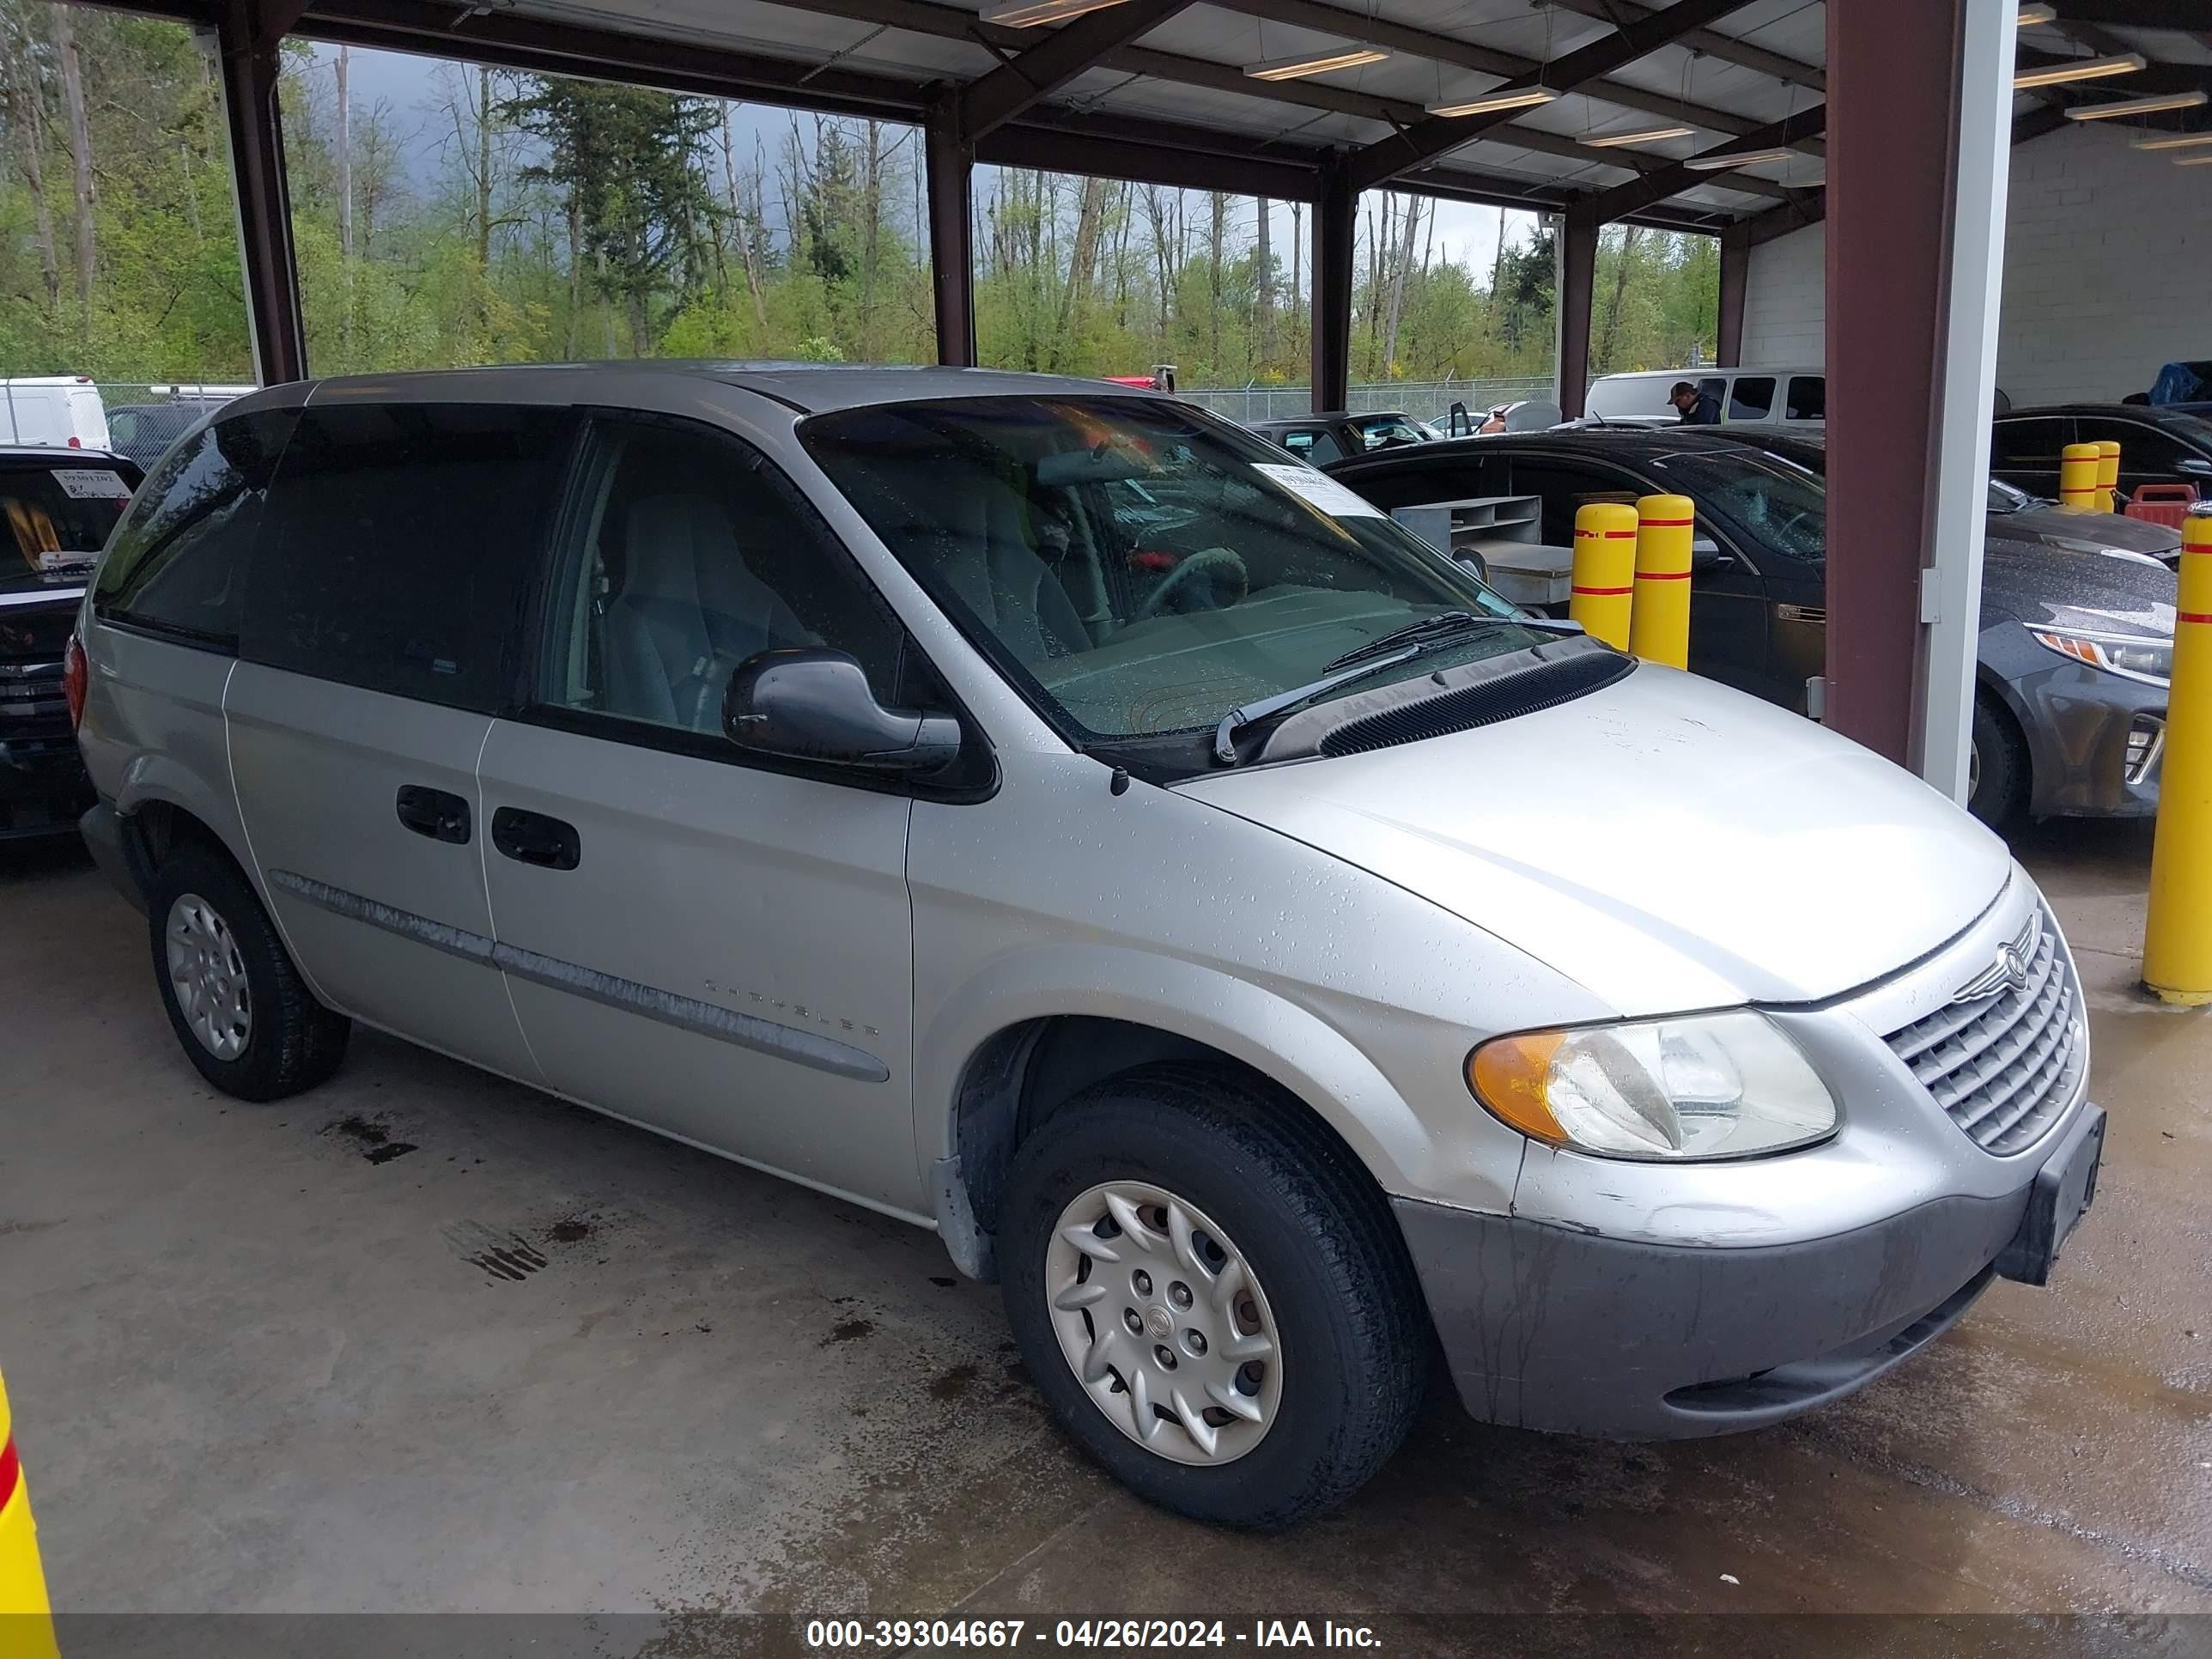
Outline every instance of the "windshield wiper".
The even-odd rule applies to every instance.
[[[1372,658],[1308,684],[1231,709],[1218,724],[1214,742],[1214,758],[1221,764],[1233,766],[1239,763],[1234,740],[1238,729],[1279,714],[1337,687],[1410,660],[1419,655],[1420,646],[1410,643],[1390,655]]]
[[[1441,640],[1475,629],[1504,626],[1528,628],[1534,631],[1573,635],[1584,632],[1580,623],[1540,617],[1482,615],[1462,610],[1451,610],[1436,614],[1380,635],[1343,653],[1325,665],[1331,670],[1345,667],[1409,644],[1419,648]]]

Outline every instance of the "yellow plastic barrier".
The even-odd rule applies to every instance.
[[[37,1547],[35,1525],[12,1437],[12,1424],[3,1380],[0,1378],[0,1659],[58,1659],[49,1602]]]
[[[1674,494],[1644,496],[1636,504],[1638,525],[1629,650],[1641,658],[1686,670],[1695,507],[1690,498]]]
[[[2147,987],[2166,1002],[2185,1006],[2212,1004],[2212,502],[2194,507],[2185,521],[2170,690],[2146,927],[2142,978]]]
[[[2120,444],[2117,441],[2105,440],[2098,442],[2100,455],[2098,485],[2102,498],[2100,509],[2108,514],[2118,512],[2118,486],[2122,452]]]
[[[1593,503],[1580,507],[1576,515],[1569,617],[1591,635],[1623,650],[1629,649],[1639,524],[1638,509],[1623,503]]]
[[[2102,465],[2101,446],[2095,443],[2066,445],[2061,453],[2060,497],[2062,505],[2084,511],[2101,510],[2099,480]]]

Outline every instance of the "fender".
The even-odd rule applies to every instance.
[[[1452,1155],[1467,1143],[1461,1136],[1438,1136],[1382,1070],[1316,1010],[1216,969],[1117,945],[1072,944],[1026,949],[1000,957],[949,1000],[915,1036],[916,1155],[925,1170],[957,1153],[957,1107],[967,1066],[993,1036],[1033,1018],[1087,1015],[1140,1024],[1208,1045],[1243,1062],[1303,1101],[1334,1128],[1389,1194],[1452,1196],[1453,1201],[1506,1210],[1510,1183],[1484,1192],[1469,1190],[1479,1161]],[[1431,1060],[1442,1086],[1450,1087],[1463,1056],[1463,1040],[1455,1035],[1437,1046]],[[1470,1133],[1520,1139],[1467,1100],[1463,1118]]]

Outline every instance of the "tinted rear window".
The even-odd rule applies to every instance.
[[[566,410],[483,405],[372,404],[307,410],[302,416],[276,477],[242,630],[241,654],[258,663],[420,700],[489,712],[507,700],[525,590],[536,568],[571,422]]]
[[[95,559],[124,514],[140,475],[128,463],[91,462],[80,458],[76,460],[0,460],[0,574],[19,578],[27,570],[42,574],[88,566]]]
[[[1772,377],[1738,377],[1732,384],[1726,417],[1733,421],[1765,421],[1771,412],[1776,383]]]
[[[144,486],[101,566],[95,585],[95,611],[104,618],[163,632],[214,648],[234,648],[255,532],[272,471],[297,414],[295,410],[265,410],[234,416],[209,427],[167,455]]]

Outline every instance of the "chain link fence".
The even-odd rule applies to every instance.
[[[1462,403],[1477,418],[1497,404],[1533,398],[1551,398],[1554,393],[1551,376],[1416,382],[1384,382],[1350,386],[1348,406],[1350,412],[1395,411],[1442,425],[1453,403]],[[1272,386],[1253,384],[1242,388],[1178,389],[1178,396],[1241,423],[1307,416],[1312,410],[1310,386]]]

